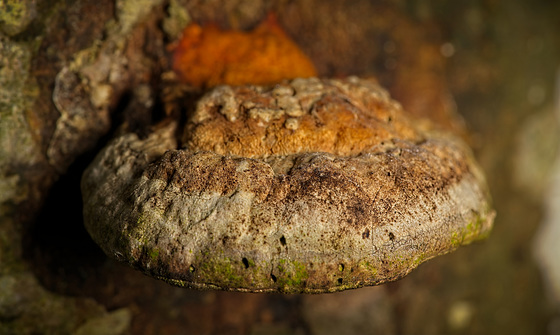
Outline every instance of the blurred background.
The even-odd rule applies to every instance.
[[[560,334],[560,19],[560,2],[543,0],[411,1],[237,0],[225,2],[212,0],[5,0],[0,5],[0,334]],[[193,291],[170,286],[107,258],[91,240],[82,225],[80,180],[83,170],[123,122],[148,124],[162,118],[164,107],[161,97],[170,65],[169,47],[188,23],[215,24],[224,29],[251,30],[271,12],[276,14],[279,24],[314,63],[320,76],[375,76],[408,111],[437,120],[442,126],[459,133],[469,142],[487,176],[497,214],[494,230],[489,239],[426,262],[403,280],[380,286],[324,295],[291,295]]]

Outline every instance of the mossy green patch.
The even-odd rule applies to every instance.
[[[249,268],[254,268],[256,266],[255,262],[251,259],[247,259],[248,267]]]
[[[484,231],[484,224],[488,218],[487,219],[487,215],[476,214],[474,216],[473,220],[467,224],[467,226],[459,232],[453,232],[451,236],[450,243],[454,248],[458,247],[462,245],[470,244],[471,242],[484,239],[488,237],[491,231],[489,230]]]
[[[425,254],[422,254],[418,255],[414,258],[413,263],[414,267],[416,267],[422,263],[427,260],[427,258]]]
[[[280,259],[277,266],[278,271],[277,282],[281,289],[287,292],[293,291],[297,291],[305,286],[306,281],[309,277],[307,270],[304,264],[296,261],[284,259]]]
[[[157,221],[162,220],[163,215],[163,211],[159,212],[155,210],[153,211],[146,211],[139,213],[136,220],[136,224],[128,227],[128,233],[127,235],[131,241],[136,241],[142,245],[153,245],[151,240],[153,236],[150,233]]]
[[[29,0],[7,0],[0,2],[0,30],[1,30],[8,35],[14,35],[22,32],[37,15],[35,1]]]
[[[155,262],[158,259],[160,251],[157,249],[153,249],[149,251],[149,255],[151,260]]]
[[[458,232],[453,232],[451,236],[451,238],[450,242],[452,246],[452,247],[456,248],[460,246],[462,243],[462,234],[460,237]]]
[[[228,258],[222,258],[220,259],[214,259],[207,261],[203,261],[199,264],[197,272],[197,277],[199,276],[206,279],[210,279],[209,282],[213,282],[217,285],[225,288],[230,287],[245,287],[247,282],[240,272],[243,266],[242,264],[238,264]]]
[[[366,272],[370,273],[372,277],[375,277],[377,274],[377,269],[367,260],[363,260],[358,263],[359,268]]]

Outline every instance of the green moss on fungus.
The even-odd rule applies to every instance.
[[[231,260],[227,258],[222,259],[217,259],[199,263],[199,269],[195,271],[195,276],[214,279],[210,282],[212,282],[218,286],[225,288],[230,287],[243,287],[245,282],[243,276],[238,272],[243,265]]]
[[[305,266],[305,265],[297,261],[290,260],[284,259],[280,259],[276,267],[278,271],[276,276],[276,280],[280,289],[287,292],[294,291],[298,291],[304,288],[309,275]]]
[[[368,260],[362,260],[358,264],[362,271],[364,271],[364,270],[368,273],[373,277],[375,277],[376,276],[378,271],[377,270]]]
[[[475,213],[473,216],[473,220],[466,225],[460,232],[453,232],[451,236],[451,245],[456,248],[462,245],[466,245],[478,240],[482,240],[487,238],[490,234],[490,230],[484,230],[484,224],[488,219],[486,214]]]
[[[150,250],[149,253],[150,259],[155,262],[156,261],[158,260],[159,255],[160,251],[157,249],[152,249],[154,250]]]

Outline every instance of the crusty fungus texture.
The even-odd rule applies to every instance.
[[[412,120],[375,81],[350,77],[345,79],[297,79],[270,86],[218,86],[200,99],[195,110],[180,130],[177,120],[160,124],[144,139],[131,132],[114,139],[97,157],[83,176],[84,218],[89,233],[107,254],[130,264],[145,273],[173,284],[193,288],[254,292],[321,293],[380,284],[402,278],[424,261],[488,236],[494,216],[484,178],[469,149],[459,138],[433,128],[425,121]]]

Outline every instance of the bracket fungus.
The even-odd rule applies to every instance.
[[[106,253],[156,278],[184,287],[252,292],[321,293],[381,284],[401,278],[425,261],[487,236],[492,226],[494,216],[484,178],[469,149],[459,138],[412,119],[375,81],[351,77],[344,79],[297,79],[270,86],[218,86],[202,97],[180,131],[177,120],[160,124],[145,138],[129,133],[116,138],[99,154],[83,176],[82,185],[85,224],[90,234]]]

